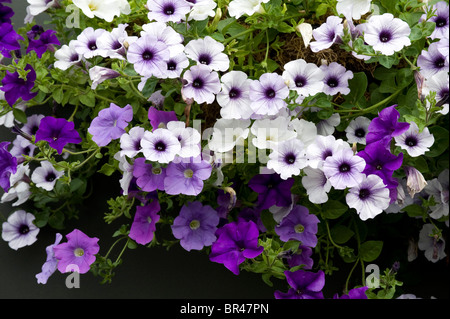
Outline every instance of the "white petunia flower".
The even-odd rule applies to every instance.
[[[274,119],[263,119],[255,120],[251,127],[252,139],[252,144],[259,149],[271,149],[275,148],[278,143],[292,139],[296,138],[297,134],[295,131],[288,129],[289,121],[286,117],[281,116]]]
[[[38,233],[40,229],[34,225],[33,221],[36,217],[34,215],[23,210],[18,210],[13,213],[8,217],[7,221],[2,224],[2,239],[8,242],[9,247],[15,250],[27,246],[31,245],[36,242]]]
[[[300,170],[304,168],[307,164],[307,160],[305,156],[304,145],[300,140],[294,138],[278,143],[274,149],[269,156],[269,160],[267,163],[267,168],[272,169],[279,174],[282,179],[287,179],[293,176],[297,176],[300,174]]]
[[[371,4],[371,0],[338,0],[336,7],[338,14],[342,14],[349,20],[353,20],[351,19],[357,20],[361,19],[361,16],[370,11]]]
[[[42,161],[41,166],[36,168],[32,173],[31,178],[32,182],[36,184],[36,186],[44,189],[48,191],[53,190],[57,180],[64,175],[64,171],[59,171],[54,168],[53,164],[48,161]]]
[[[394,137],[396,144],[394,145],[398,146],[407,151],[408,154],[412,157],[417,157],[425,154],[434,143],[434,137],[426,126],[421,133],[419,129],[415,122],[410,122],[410,128],[402,134]]]
[[[121,13],[128,14],[130,13],[130,7],[127,0],[73,0],[73,4],[80,8],[85,15],[90,18],[99,17],[97,18],[103,19],[108,22],[112,22],[115,16],[120,16]]]
[[[302,170],[306,175],[302,177],[302,186],[306,189],[309,201],[316,204],[322,204],[328,201],[328,193],[331,189],[331,184],[321,169],[307,166]]]
[[[263,8],[261,4],[269,2],[269,0],[232,0],[229,4],[228,8],[228,12],[230,16],[235,18],[237,19],[244,15],[252,16],[255,12],[260,12],[260,13],[264,12]]]
[[[196,158],[200,153],[200,148],[201,136],[199,132],[195,129],[191,127],[186,127],[185,123],[181,121],[171,121],[167,123],[167,129],[177,138],[181,145],[181,148],[177,155],[183,158],[189,158],[191,157]]]

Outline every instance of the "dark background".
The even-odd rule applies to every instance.
[[[55,272],[46,285],[37,284],[35,274],[39,273],[46,258],[45,247],[53,243],[55,239],[55,231],[45,228],[38,234],[38,241],[31,246],[24,247],[17,251],[10,249],[6,241],[0,240],[0,299],[11,299],[97,298],[106,299],[119,298],[142,299],[178,299],[182,298],[195,299],[273,299],[273,292],[278,289],[287,292],[287,283],[274,279],[274,287],[270,287],[263,282],[259,274],[243,272],[238,276],[234,275],[221,264],[210,262],[206,254],[199,252],[187,252],[178,245],[173,246],[169,251],[162,247],[147,248],[140,246],[134,250],[127,250],[123,256],[124,262],[116,270],[116,274],[111,284],[100,284],[101,279],[89,273],[81,275],[80,280],[81,287],[69,289],[65,286],[66,274]],[[102,221],[107,208],[106,200],[117,195],[118,180],[101,177],[94,180],[96,191],[82,212],[79,220],[72,223],[68,230],[78,228],[90,236],[99,238],[100,252],[103,256],[113,241],[112,235],[121,224],[108,225]],[[431,263],[423,259],[414,263],[409,270],[420,276],[412,285],[403,288],[405,293],[412,293],[424,298],[434,297],[448,299],[449,295],[448,267],[442,261],[438,267],[431,268]],[[333,275],[333,281],[327,276],[324,291],[325,297],[330,298],[341,289],[349,270],[349,265],[336,265],[342,269]],[[22,26],[27,4],[26,0],[13,0],[10,6],[15,10],[14,22],[16,27]],[[4,127],[0,127],[0,141],[13,141],[13,135]],[[6,218],[12,211],[11,204],[0,204],[0,213]],[[46,17],[45,12],[37,20],[40,24]]]

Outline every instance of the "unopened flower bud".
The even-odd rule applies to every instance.
[[[413,167],[407,165],[404,169],[407,177],[407,188],[408,192],[412,199],[414,197],[415,193],[418,193],[423,190],[423,189],[427,184],[426,180],[425,179],[422,174],[418,170]]]

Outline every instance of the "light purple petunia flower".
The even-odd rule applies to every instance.
[[[17,163],[19,164],[25,161],[25,159],[24,155],[27,156],[33,156],[34,152],[36,148],[36,145],[32,143],[26,138],[20,135],[17,135],[13,142],[13,145],[10,151],[11,155],[17,158]]]
[[[186,15],[191,9],[190,3],[184,0],[150,0],[147,2],[147,6],[150,12],[148,14],[148,18],[151,22],[154,20],[158,22],[171,22],[178,23],[182,20],[185,19]]]
[[[173,161],[167,166],[166,173],[166,177],[164,181],[164,187],[167,194],[173,195],[182,194],[194,196],[200,194],[203,189],[204,181],[208,179],[211,176],[212,168],[211,164],[205,160],[198,158],[190,158],[189,160],[183,159],[180,161]]]
[[[311,96],[316,94],[322,92],[323,88],[323,79],[324,75],[322,71],[316,64],[312,63],[308,63],[302,59],[298,59],[289,62],[284,65],[284,70],[282,76],[288,85],[289,89],[294,90],[301,96]]]
[[[201,151],[200,147],[201,139],[201,134],[195,129],[191,127],[186,127],[185,122],[179,121],[172,121],[167,123],[167,129],[172,132],[179,141],[181,146],[178,156],[184,158],[195,157],[199,156]]]
[[[163,73],[159,75],[159,78],[168,78],[172,79],[179,78],[184,70],[189,66],[189,61],[185,54],[181,53],[179,54],[169,58],[166,62],[167,67],[166,68],[166,69]]]
[[[446,243],[444,238],[441,236],[439,236],[434,225],[429,223],[423,225],[421,231],[420,229],[418,246],[419,250],[424,251],[424,256],[425,254],[426,259],[434,263],[446,257],[445,248]]]
[[[172,132],[165,128],[159,128],[153,131],[146,131],[143,136],[141,140],[141,144],[142,152],[147,160],[162,163],[168,163],[174,160],[181,148],[181,144],[177,138]]]
[[[410,127],[407,131],[400,135],[395,137],[396,146],[398,146],[407,151],[408,154],[412,157],[417,157],[425,154],[434,143],[435,140],[433,134],[430,133],[428,127],[425,127],[420,133],[418,127],[416,123],[411,121],[410,123]]]
[[[356,209],[357,212],[362,221],[373,218],[384,211],[384,209],[388,208],[391,200],[389,190],[379,176],[372,174],[364,177],[360,184],[350,188],[346,196],[346,202],[349,207]]]
[[[127,24],[120,24],[110,32],[104,32],[97,40],[98,49],[103,57],[108,57],[123,60],[125,60],[127,51],[124,44],[126,43],[131,44],[130,42],[134,42],[136,37],[129,37],[126,31]],[[134,41],[129,41],[132,39]]]
[[[33,114],[27,117],[27,123],[24,124],[21,129],[24,133],[30,136],[34,136],[39,128],[41,120],[45,117],[44,115],[40,114]]]
[[[322,290],[325,284],[325,274],[321,269],[316,273],[311,272],[300,269],[299,270],[292,272],[288,270],[284,272],[286,279],[288,283],[291,288],[285,293],[277,290],[274,294],[276,299],[324,299],[323,295]]]
[[[133,110],[130,104],[122,108],[112,103],[111,103],[109,108],[102,109],[92,121],[87,131],[92,135],[92,140],[100,147],[108,145],[112,140],[120,138],[125,133],[125,129],[133,118]]]
[[[182,207],[179,215],[175,218],[171,227],[174,237],[180,240],[180,244],[186,251],[199,250],[211,245],[215,242],[217,238],[215,234],[220,219],[217,211],[208,205],[202,205],[202,203],[198,201],[193,201]]]
[[[95,66],[89,69],[89,75],[90,79],[92,82],[91,86],[91,90],[95,90],[96,89],[98,85],[107,80],[110,79],[116,78],[120,76],[120,73],[110,68],[103,67],[99,66]]]
[[[160,217],[158,213],[160,210],[160,203],[156,200],[154,200],[148,204],[144,206],[136,206],[136,213],[130,230],[129,237],[134,240],[138,243],[144,245],[148,244],[153,240],[156,229],[156,223],[159,221]]]
[[[186,46],[184,50],[187,56],[198,64],[206,65],[215,71],[228,71],[230,62],[228,57],[224,52],[224,45],[209,36],[206,37],[189,41]]]
[[[52,244],[46,247],[46,251],[47,257],[45,262],[42,266],[41,270],[42,270],[40,273],[36,274],[37,283],[42,284],[46,284],[49,278],[57,269],[57,265],[58,261],[55,257],[53,248],[60,243],[63,237],[61,234],[57,233],[56,238],[54,244]]]
[[[35,226],[33,222],[35,219],[34,215],[23,210],[18,210],[13,213],[8,217],[7,221],[2,223],[2,239],[8,242],[9,247],[15,250],[27,246],[31,245],[37,240],[37,236],[40,230],[39,228]]]
[[[439,47],[437,43],[438,42],[434,42],[429,45],[428,50],[423,50],[417,59],[417,65],[420,69],[420,72],[426,80],[432,78],[436,74],[440,72],[449,72],[449,61],[438,49]]]
[[[287,102],[283,100],[289,96],[289,88],[286,86],[284,78],[276,73],[263,73],[258,80],[251,81],[249,95],[251,102],[250,107],[256,115],[274,115],[287,106]]]
[[[328,95],[335,95],[339,93],[346,95],[350,93],[349,85],[348,80],[353,78],[353,72],[349,70],[347,71],[345,67],[336,62],[333,62],[328,65],[321,65],[320,68],[324,74],[323,83],[324,81],[323,92]]]
[[[362,181],[364,177],[363,171],[366,165],[364,159],[353,154],[353,150],[350,148],[343,148],[334,153],[333,155],[326,158],[323,164],[323,170],[331,185],[336,189],[344,189],[348,187],[353,187],[359,185]]]
[[[366,137],[371,120],[369,118],[362,116],[358,116],[351,121],[345,130],[348,144],[349,143],[358,143],[364,145],[366,144]]]
[[[164,22],[153,22],[142,25],[141,37],[145,35],[150,35],[156,37],[157,40],[164,42],[167,46],[170,52],[170,57],[176,56],[184,52],[185,47],[183,43],[184,39],[182,35],[174,30],[171,26],[169,26]]]
[[[308,160],[308,166],[315,168],[322,168],[324,162],[327,157],[331,156],[340,149],[346,148],[350,148],[350,145],[341,139],[337,139],[332,135],[326,135],[328,136],[320,135],[316,135],[315,142],[310,144],[306,149],[306,156]]]
[[[6,70],[6,74],[1,81],[2,85],[0,89],[5,92],[4,98],[12,108],[15,103],[20,97],[24,101],[28,101],[34,98],[37,94],[37,92],[31,92],[34,86],[36,78],[36,73],[31,65],[27,64],[24,70],[28,72],[25,79],[20,78],[18,72],[12,73]]]
[[[10,184],[10,179],[11,175],[17,171],[17,158],[13,156],[7,149],[10,143],[11,142],[1,142],[0,145],[0,187],[7,193],[11,185]]]
[[[92,27],[88,27],[83,30],[81,34],[79,34],[76,40],[73,40],[73,43],[68,44],[81,56],[87,59],[97,56],[104,53],[98,48],[97,40],[100,36],[107,31],[103,29],[98,29],[94,30]]]
[[[313,251],[311,247],[300,245],[295,253],[290,250],[282,254],[284,260],[285,259],[290,267],[292,268],[298,266],[303,265],[302,269],[308,270],[313,268],[314,261],[311,257],[313,253]]]
[[[286,242],[290,240],[297,240],[301,242],[303,246],[314,247],[317,245],[317,238],[318,224],[320,221],[315,214],[310,214],[308,209],[301,205],[295,205],[288,215],[283,218],[280,224],[275,227],[275,232],[280,236],[280,240]]]
[[[264,249],[262,246],[258,246],[258,239],[259,233],[257,225],[252,221],[240,220],[226,224],[216,231],[217,239],[212,245],[209,257],[212,262],[221,263],[235,275],[239,275],[239,265],[243,263],[246,258],[254,258],[260,255]]]
[[[133,64],[135,71],[139,74],[145,77],[158,76],[165,73],[167,66],[166,61],[170,54],[168,47],[164,42],[160,41],[154,36],[147,34],[145,34],[131,44],[128,49],[127,55],[127,59],[129,63]]]
[[[145,158],[140,157],[140,158],[135,159],[133,167],[133,175],[136,179],[136,183],[142,190],[147,192],[151,192],[155,190],[160,190],[164,191],[164,180],[166,176],[165,169],[167,168],[154,166],[150,163],[146,163]]]
[[[54,44],[55,45],[60,45],[60,41],[58,39],[55,34],[57,33],[56,31],[52,30],[48,30],[39,35],[41,36],[37,39],[33,39],[29,41],[29,44],[27,48],[26,53],[28,53],[32,51],[35,51],[39,59],[40,58],[41,58],[44,53],[48,50],[52,50]]]
[[[74,123],[70,122],[63,118],[55,118],[51,116],[47,116],[42,118],[39,125],[39,129],[37,130],[36,135],[35,141],[38,142],[43,140],[48,142],[50,147],[54,148],[60,155],[65,145],[69,143],[73,143],[77,144],[83,142],[78,132],[74,128]]]
[[[35,168],[31,176],[31,180],[36,186],[44,189],[48,191],[53,190],[57,180],[64,175],[64,171],[59,171],[54,168],[53,164],[48,161],[42,161],[40,167]]]
[[[445,39],[448,43],[449,37],[449,6],[447,2],[443,1],[439,1],[431,7],[432,11],[436,10],[434,15],[427,21],[435,23],[435,28],[430,36],[431,39]],[[422,22],[426,17],[427,13],[424,13],[421,18]]]
[[[196,102],[200,104],[205,103],[209,104],[213,103],[215,99],[215,95],[221,91],[221,85],[218,74],[217,72],[211,70],[208,66],[201,64],[195,65],[185,72],[183,76],[185,83],[182,88],[181,92],[184,98],[192,98]]]
[[[150,107],[148,111],[148,118],[152,127],[153,131],[159,128],[166,128],[167,123],[171,121],[178,121],[177,115],[176,115],[175,111],[161,111],[154,107]]]
[[[344,35],[344,27],[342,23],[342,18],[335,16],[329,16],[325,22],[320,27],[313,30],[313,37],[316,40],[310,43],[311,50],[314,52],[318,52],[322,50],[330,48],[333,44],[340,40],[340,37]]]
[[[375,51],[379,51],[381,54],[389,56],[401,50],[405,47],[411,44],[409,37],[411,30],[408,23],[398,18],[396,18],[390,13],[385,13],[382,15],[372,15],[369,19],[363,26],[364,40],[368,45],[372,46]]]
[[[66,235],[67,242],[59,244],[53,247],[54,256],[58,261],[57,267],[60,272],[63,273],[74,271],[78,272],[81,274],[87,273],[90,269],[90,265],[95,262],[97,253],[99,252],[98,237],[91,238],[78,229],[74,229],[72,232]]]

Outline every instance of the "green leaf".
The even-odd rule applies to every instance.
[[[348,209],[347,205],[335,200],[328,200],[322,207],[322,215],[324,218],[331,219],[336,219],[343,215]]]
[[[52,228],[60,230],[64,228],[64,223],[65,217],[63,212],[59,211],[54,213],[49,217],[48,222],[49,226],[53,227]]]
[[[26,122],[27,124],[27,117],[24,111],[20,110],[21,109],[14,108],[13,111],[14,118],[18,121],[25,124]]]
[[[59,104],[61,103],[64,97],[64,95],[62,87],[58,87],[60,88],[55,89],[52,94],[53,99]]]
[[[375,241],[371,240],[373,241],[367,241],[362,244],[361,245],[359,251],[359,255],[362,260],[368,262],[374,261],[380,254],[383,246],[383,242],[381,241]]]
[[[335,225],[331,230],[331,236],[334,242],[338,244],[343,244],[347,242],[354,234],[352,230],[347,227],[343,225]]]
[[[345,100],[350,103],[356,104],[361,97],[363,97],[365,92],[366,92],[368,84],[368,80],[366,74],[363,72],[356,72],[358,73],[354,73],[354,77],[353,78],[349,80],[349,84],[350,92],[347,96],[346,94]]]
[[[316,17],[319,17],[327,13],[329,6],[329,5],[325,3],[322,3],[317,7],[316,12]]]
[[[111,176],[116,170],[117,169],[113,166],[107,163],[105,163],[98,172],[103,174],[107,176]]]
[[[89,91],[87,94],[83,94],[79,96],[79,99],[81,103],[89,107],[94,107],[95,105],[95,95],[93,91]]]
[[[419,205],[415,204],[412,204],[402,208],[402,211],[407,213],[409,217],[422,217],[426,218],[427,214],[423,207]]]
[[[434,136],[435,140],[433,145],[431,146],[430,151],[426,152],[425,156],[432,157],[436,157],[440,155],[448,148],[449,142],[449,131],[446,129],[442,127],[438,126],[434,126],[429,128],[430,133]]]

